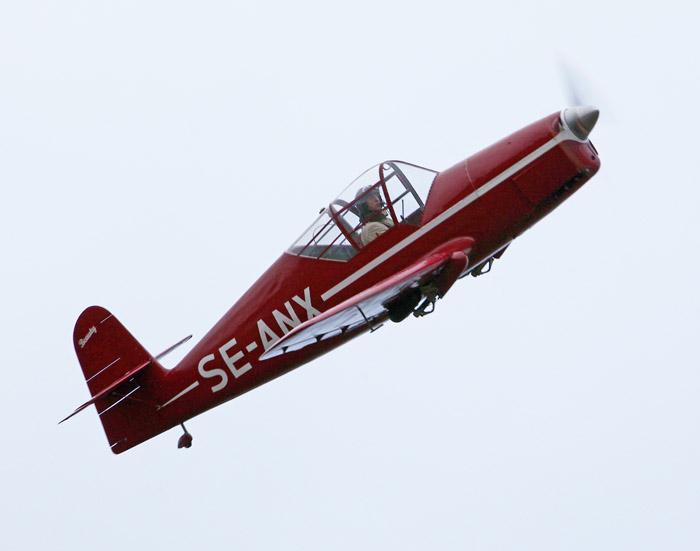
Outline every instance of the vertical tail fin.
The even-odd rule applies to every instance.
[[[164,376],[165,370],[152,355],[148,352],[108,310],[99,306],[91,306],[82,312],[75,324],[73,339],[76,352],[92,398],[73,412],[69,417],[92,404],[95,405],[111,448],[114,453],[120,453],[162,430],[159,423],[157,394],[158,382]]]

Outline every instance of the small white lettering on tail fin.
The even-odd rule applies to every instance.
[[[87,343],[94,333],[95,335],[96,333],[96,327],[92,326],[88,331],[86,335],[81,339],[78,340],[78,343],[81,349],[84,348]]]

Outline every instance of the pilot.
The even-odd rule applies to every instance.
[[[384,204],[377,189],[368,192],[368,188],[366,187],[359,190],[356,197],[362,196],[355,204],[361,221],[363,224],[360,236],[360,241],[363,246],[367,245],[394,225],[393,221],[386,214],[384,210]]]

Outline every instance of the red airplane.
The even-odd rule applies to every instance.
[[[441,173],[400,161],[387,161],[367,170],[326,207],[308,229],[301,235],[173,369],[165,369],[158,360],[182,342],[153,357],[107,309],[91,305],[79,316],[74,329],[74,346],[92,397],[63,421],[94,403],[112,451],[119,454],[179,424],[184,430],[177,447],[190,447],[192,439],[183,422],[312,360],[363,333],[375,330],[388,320],[399,323],[411,315],[426,316],[461,276],[488,273],[492,264],[517,237],[568,198],[598,171],[600,164],[597,152],[588,137],[598,118],[597,108],[576,106],[548,116],[520,130]]]

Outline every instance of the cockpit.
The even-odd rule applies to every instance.
[[[426,199],[437,172],[413,164],[397,161],[386,161],[367,170],[346,187],[326,208],[322,209],[318,218],[286,252],[294,255],[332,261],[348,261],[360,250],[376,239],[381,239],[384,233],[401,224],[416,226],[420,225]]]

